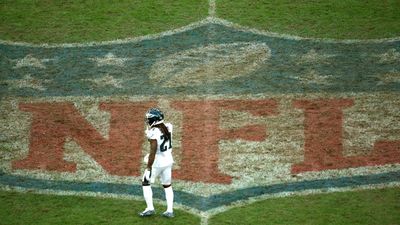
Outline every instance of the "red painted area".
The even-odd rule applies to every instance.
[[[30,103],[20,104],[20,110],[32,113],[29,153],[26,158],[12,162],[12,169],[39,169],[66,172],[76,172],[76,164],[64,160],[64,146],[67,138],[71,138],[110,174],[121,176],[140,176],[141,154],[144,139],[144,121],[143,117],[148,108],[155,106],[157,102],[100,103],[99,109],[111,113],[109,134],[107,138],[103,137],[79,112],[72,103]],[[241,139],[251,141],[264,141],[268,135],[265,125],[249,125],[235,129],[221,129],[220,124],[220,115],[222,110],[244,111],[256,116],[269,116],[278,114],[277,104],[276,100],[211,100],[209,101],[176,101],[171,103],[172,107],[183,112],[183,119],[180,169],[174,172],[177,179],[199,182],[228,184],[232,181],[232,177],[222,173],[219,169],[219,141],[225,140]],[[400,163],[400,141],[378,140],[375,144],[371,153],[365,156],[357,156],[347,157],[343,156],[343,108],[351,107],[354,103],[352,99],[319,99],[315,100],[298,100],[293,103],[294,107],[304,109],[304,130],[305,138],[303,162],[292,165],[293,174],[309,171],[320,171],[324,170]]]
[[[294,102],[294,106],[304,110],[305,115],[305,119],[304,123],[305,129],[304,162],[292,165],[292,172],[293,174],[309,171],[319,171],[331,169],[339,169],[355,167],[383,165],[390,163],[400,163],[400,141],[377,141],[372,152],[367,156],[343,157],[342,133],[343,125],[343,109],[353,105],[353,100],[349,99],[338,99],[328,100],[321,99],[317,100],[299,100]]]
[[[266,137],[266,130],[265,125],[252,125],[233,130],[224,130],[219,127],[221,110],[226,109],[241,111],[246,111],[257,116],[265,116],[277,114],[277,103],[273,100],[217,100],[215,101],[180,101],[172,103],[173,107],[183,112],[183,124],[182,153],[181,168],[175,172],[177,178],[191,181],[213,183],[230,183],[232,177],[222,173],[218,170],[219,156],[219,147],[218,145],[220,140],[235,139],[241,139],[253,141],[263,141]]]
[[[155,105],[153,102],[138,103],[102,103],[99,109],[109,111],[111,115],[109,138],[105,138],[82,116],[72,103],[44,103],[20,104],[20,109],[24,111],[32,113],[32,124],[30,136],[30,143],[29,154],[25,159],[13,162],[11,166],[15,169],[37,169],[52,170],[64,172],[74,172],[77,164],[68,162],[63,159],[64,145],[68,136],[79,144],[86,153],[87,153],[109,173],[114,175],[125,176],[137,176],[140,174],[141,150],[144,138],[143,130],[144,126],[144,121],[143,116],[147,109]]]

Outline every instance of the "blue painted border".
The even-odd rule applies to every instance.
[[[356,176],[327,179],[320,179],[308,181],[294,182],[262,186],[252,187],[204,197],[181,191],[175,189],[175,202],[201,211],[205,211],[222,206],[226,206],[240,200],[246,200],[250,198],[268,194],[274,194],[286,192],[296,192],[315,189],[334,188],[354,187],[362,185],[368,185],[381,184],[393,182],[400,182],[400,171],[360,176]],[[0,184],[16,187],[40,189],[46,190],[84,192],[94,192],[108,194],[116,194],[138,196],[142,196],[142,192],[141,185],[135,184],[130,185],[128,184],[104,183],[100,182],[83,182],[61,181],[38,179],[4,173],[0,171]],[[164,199],[164,193],[161,187],[153,187],[154,198],[160,199]]]

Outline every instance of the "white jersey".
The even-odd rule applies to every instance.
[[[152,167],[163,167],[170,166],[173,164],[172,149],[172,145],[171,140],[168,140],[167,137],[165,137],[160,129],[156,127],[153,127],[148,130],[146,130],[146,135],[148,139],[156,140],[157,142],[157,148],[155,156],[155,159],[153,164]],[[171,138],[172,140],[172,125],[173,124],[167,123],[165,124],[168,130],[171,134]]]

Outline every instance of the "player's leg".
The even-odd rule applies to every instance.
[[[164,188],[165,196],[167,204],[167,209],[163,214],[163,216],[170,217],[174,217],[173,208],[174,195],[172,187],[172,167],[171,166],[164,168],[164,169],[160,175],[161,182]]]
[[[142,212],[138,214],[143,217],[148,216],[155,214],[155,211],[153,203],[153,194],[151,186],[151,183],[154,183],[155,178],[159,175],[160,171],[156,168],[153,168],[150,175],[150,180],[147,179],[145,175],[143,175],[142,182],[142,186],[143,194],[146,204],[146,209]]]

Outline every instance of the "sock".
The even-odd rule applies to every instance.
[[[173,190],[171,185],[170,187],[166,188],[164,188],[166,201],[167,203],[167,212],[173,212],[173,205],[174,195]]]
[[[153,201],[153,195],[151,186],[142,186],[143,191],[143,195],[147,206],[146,210],[154,210]]]

